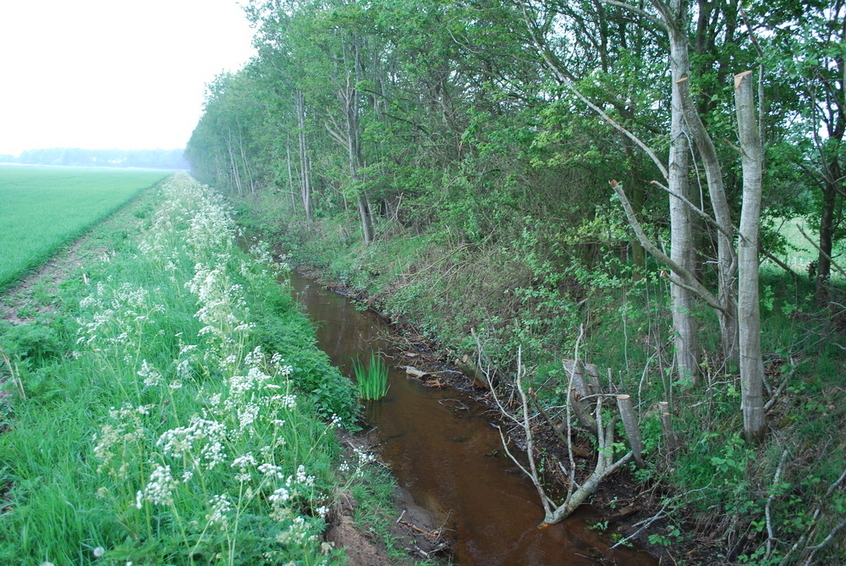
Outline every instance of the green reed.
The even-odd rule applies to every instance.
[[[371,352],[367,367],[362,362],[357,359],[352,362],[354,371],[358,386],[359,397],[363,400],[376,400],[380,399],[386,395],[389,389],[388,378],[388,367],[382,358],[374,352]]]

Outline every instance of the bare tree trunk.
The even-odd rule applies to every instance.
[[[735,96],[739,138],[742,155],[743,183],[743,200],[739,230],[738,257],[739,280],[738,299],[739,342],[742,405],[744,424],[744,433],[748,441],[758,442],[763,439],[766,428],[762,389],[764,371],[761,352],[760,309],[758,281],[759,269],[758,245],[763,173],[763,148],[758,128],[751,76],[752,72],[748,71],[735,76]]]
[[[241,164],[240,169],[245,177],[246,183],[249,189],[249,193],[252,194],[255,192],[255,184],[247,155],[243,138],[243,130],[238,120],[236,120],[236,127],[238,151]],[[243,187],[243,180],[242,182],[242,189]]]
[[[819,251],[817,263],[815,297],[818,304],[824,307],[828,302],[828,287],[831,271],[831,255],[833,247],[834,221],[834,215],[837,193],[836,180],[829,179],[827,174],[823,180],[823,199],[820,218],[819,241]]]
[[[362,75],[361,60],[361,46],[359,42],[352,39],[349,43],[352,71],[348,71],[345,84],[339,87],[338,95],[344,114],[344,132],[341,134],[330,129],[330,134],[344,144],[348,151],[348,164],[351,182],[357,193],[357,204],[365,245],[369,245],[373,239],[372,216],[360,173],[361,165],[361,138],[359,93],[357,87]]]
[[[310,158],[308,151],[308,140],[305,128],[305,109],[304,96],[302,90],[297,90],[295,94],[295,100],[298,129],[298,138],[300,169],[301,175],[300,181],[301,189],[301,197],[306,217],[310,222],[313,218],[312,203],[312,192],[310,178],[310,171],[311,167]]]
[[[726,196],[720,163],[713,143],[701,120],[689,91],[689,51],[686,30],[689,10],[687,0],[672,0],[669,6],[658,0],[652,0],[667,26],[670,43],[670,56],[671,66],[679,66],[671,69],[674,80],[674,89],[678,89],[679,100],[682,106],[685,122],[702,160],[705,171],[714,218],[718,227],[718,297],[721,307],[717,312],[720,323],[723,353],[726,359],[736,360],[738,353],[737,343],[736,294],[736,258],[730,236],[733,226]]]
[[[687,46],[670,50],[670,61],[673,83],[672,87],[670,140],[672,144],[669,156],[669,187],[671,195],[669,199],[671,232],[670,257],[681,267],[690,273],[695,273],[693,226],[693,214],[686,203],[672,195],[679,195],[690,201],[688,177],[690,152],[687,133],[685,129],[682,96],[679,86],[686,74],[689,66]],[[671,288],[674,338],[677,373],[681,381],[696,385],[699,377],[699,352],[696,321],[693,316],[694,294],[690,289],[673,284]],[[672,10],[680,9],[681,2],[675,0]]]
[[[235,187],[239,196],[243,196],[243,190],[241,178],[237,162],[232,143],[232,133],[230,127],[227,143],[227,147],[229,156],[230,168],[231,173]]]
[[[287,169],[289,192],[291,196],[292,206],[291,210],[292,214],[296,212],[296,201],[295,196],[296,192],[294,188],[293,176],[290,145],[290,137],[286,137],[286,149]]]

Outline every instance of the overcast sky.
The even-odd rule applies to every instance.
[[[240,69],[254,53],[251,44],[252,31],[237,0],[0,0],[0,154],[17,154],[26,149],[65,147],[92,149],[174,149],[184,147],[200,115],[206,85],[221,71]]]

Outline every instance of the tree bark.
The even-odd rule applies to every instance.
[[[693,225],[692,212],[686,203],[672,195],[679,195],[690,201],[688,177],[690,150],[684,120],[684,113],[680,83],[686,76],[689,63],[687,48],[685,44],[670,49],[670,64],[672,76],[671,121],[670,131],[671,147],[669,157],[669,177],[668,182],[671,195],[669,199],[671,234],[670,258],[690,274],[695,272]],[[677,372],[680,380],[693,385],[698,384],[699,370],[699,352],[696,321],[693,316],[694,297],[690,289],[674,284],[671,289],[673,329]],[[671,9],[675,11],[686,9],[684,0],[674,0]]]
[[[308,140],[305,128],[305,105],[303,92],[298,89],[295,93],[295,101],[298,129],[298,153],[301,174],[300,185],[301,198],[305,214],[308,221],[313,220],[312,203],[312,192],[310,178],[310,172],[311,168],[310,157],[308,153]]]
[[[831,255],[833,248],[834,222],[834,215],[837,193],[837,184],[826,176],[823,180],[823,197],[820,218],[819,241],[819,250],[815,286],[815,299],[820,306],[825,306],[828,302],[828,285],[831,273]]]
[[[363,238],[365,245],[369,245],[373,239],[373,229],[371,212],[360,174],[361,162],[361,142],[359,96],[357,86],[362,76],[360,46],[355,40],[350,44],[353,70],[347,77],[346,84],[340,91],[340,96],[345,113],[347,134],[348,162],[351,180],[356,187],[357,193],[357,206],[360,218]]]
[[[232,176],[233,183],[237,191],[238,196],[243,196],[243,190],[241,178],[232,142],[232,132],[230,127],[228,131],[227,147],[229,159],[231,176]]]
[[[739,139],[742,156],[743,182],[743,200],[739,230],[738,255],[739,282],[738,295],[739,356],[744,434],[749,442],[761,442],[767,429],[763,401],[763,376],[764,372],[761,349],[760,308],[758,281],[759,273],[759,263],[758,248],[764,154],[756,117],[751,70],[735,76],[735,97]]]
[[[699,116],[695,103],[689,91],[689,44],[686,32],[690,16],[687,0],[672,0],[669,5],[660,0],[650,0],[667,26],[670,49],[671,66],[679,66],[671,69],[674,81],[674,89],[677,88],[687,128],[698,151],[704,167],[715,221],[719,229],[717,234],[718,250],[717,266],[718,274],[718,297],[721,307],[717,312],[721,328],[722,349],[726,360],[736,360],[738,354],[736,308],[736,257],[730,236],[733,226],[726,196],[720,162],[712,140]]]

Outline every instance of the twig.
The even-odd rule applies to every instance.
[[[766,256],[767,258],[771,260],[784,270],[793,276],[797,279],[802,277],[792,269],[786,264],[770,252],[766,250],[759,246],[759,252]]]
[[[832,530],[820,544],[808,548],[811,552],[811,553],[805,563],[805,566],[810,566],[812,563],[815,556],[818,551],[823,549],[827,544],[831,542],[838,533],[846,527],[846,519],[845,519]]]
[[[773,487],[768,497],[765,507],[765,518],[768,537],[766,544],[766,558],[772,555],[772,544],[775,539],[774,530],[772,524],[772,518],[771,511],[772,503],[782,471],[783,466],[786,460],[789,451],[785,449],[783,452],[776,470],[774,476],[772,484]]]
[[[806,542],[818,523],[822,510],[822,504],[818,503],[804,532],[800,537],[790,548],[779,563],[779,566],[785,566],[789,561],[791,555],[801,547]],[[829,534],[820,544],[812,546],[806,546],[802,552],[812,551],[805,564],[808,565],[819,550],[830,542],[829,536],[833,538],[844,526],[845,521],[832,530]],[[831,495],[846,479],[846,468],[840,477],[833,483],[829,487],[822,501],[828,501]]]
[[[538,400],[536,395],[532,389],[529,390],[529,395],[535,405],[535,406],[559,439],[565,445],[569,445],[570,440],[564,436],[563,432],[555,425]]]
[[[679,200],[688,206],[689,209],[709,224],[729,238],[733,238],[735,234],[721,226],[707,213],[702,210],[685,197],[674,192],[656,180],[654,180],[649,183],[661,189],[673,197]]]
[[[612,549],[624,544],[638,536],[643,531],[649,527],[653,523],[664,515],[667,507],[672,500],[672,498],[664,504],[659,511],[650,517],[634,524],[634,526],[640,526],[640,528],[632,534],[620,540],[611,546]]]
[[[787,376],[785,376],[781,383],[777,388],[772,394],[771,397],[764,406],[764,412],[769,411],[773,406],[777,400],[779,396],[795,373],[795,365],[791,355],[790,359],[791,365],[791,369]]]
[[[824,499],[828,499],[831,495],[835,489],[836,489],[843,483],[846,478],[846,470],[845,468],[842,474],[837,481],[832,484],[827,491]]]
[[[823,254],[829,261],[832,267],[833,267],[842,275],[846,278],[846,273],[834,260],[829,254],[825,252],[809,237],[805,233],[797,223],[796,227],[805,239],[815,247],[819,253]]]

